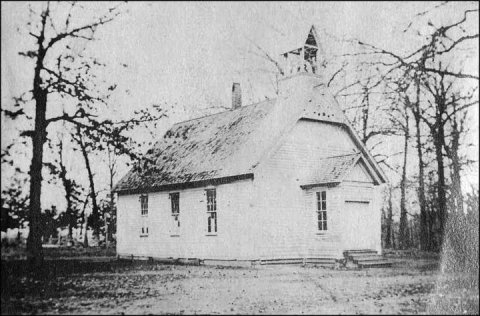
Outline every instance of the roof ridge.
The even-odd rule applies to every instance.
[[[241,106],[235,109],[231,109],[224,111],[206,115],[200,117],[194,118],[187,120],[178,122],[172,125],[172,128],[177,125],[178,125],[189,122],[202,119],[213,116],[226,113],[228,112],[228,113],[232,112],[249,107],[261,104],[266,102],[275,100],[277,98],[270,98],[272,99],[268,99],[254,103],[243,106]]]

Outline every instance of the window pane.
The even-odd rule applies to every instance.
[[[324,220],[323,225],[324,230],[327,230],[327,221],[325,221]]]
[[[322,212],[323,214],[323,218],[326,222],[327,218],[327,212],[326,211]]]
[[[215,189],[208,189],[207,191],[206,189],[207,199],[207,211],[212,211],[216,210],[216,193]]]
[[[148,195],[142,195],[140,196],[141,208],[141,214],[144,215],[148,214]]]
[[[320,221],[318,221],[318,230],[322,230],[322,222]]]
[[[322,191],[321,194],[322,200],[324,200],[325,202],[326,198],[326,191]]]
[[[171,204],[171,212],[174,214],[178,212],[178,193],[172,193],[170,194]]]
[[[322,201],[322,207],[321,205],[322,209],[321,207],[322,210],[326,210],[326,201]]]
[[[212,213],[215,214],[214,217],[214,232],[217,232],[217,222],[216,213]]]

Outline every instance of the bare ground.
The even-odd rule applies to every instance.
[[[13,262],[2,261],[2,284],[1,313],[70,314],[276,314],[419,314],[434,313],[479,314],[478,276],[459,274],[442,274],[439,270],[438,260],[434,258],[418,259],[397,259],[393,267],[356,270],[339,269],[293,265],[260,266],[244,268],[204,266],[166,265],[151,263],[133,263],[122,261],[103,262],[49,261],[48,271],[31,274],[24,272]]]

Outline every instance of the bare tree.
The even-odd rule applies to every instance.
[[[392,193],[392,188],[390,185],[388,188],[388,203],[386,219],[386,232],[385,247],[388,248],[393,248],[393,214]]]
[[[116,214],[115,203],[114,180],[117,173],[118,158],[115,154],[115,149],[111,146],[107,146],[107,152],[109,176],[109,192],[110,212],[113,213],[109,215],[112,220],[115,212]],[[109,237],[112,233],[112,231],[108,229],[109,225],[108,224],[107,212],[105,215],[105,225],[106,233],[105,231],[106,239],[106,247],[108,247],[108,243]]]
[[[37,265],[42,263],[43,259],[40,235],[40,223],[42,175],[44,145],[47,139],[47,127],[57,122],[64,122],[80,128],[85,137],[94,141],[112,144],[117,150],[119,155],[127,155],[133,159],[139,159],[138,152],[132,149],[128,134],[134,127],[142,123],[160,119],[165,113],[154,116],[147,110],[138,111],[139,118],[116,122],[110,119],[103,119],[101,114],[107,105],[109,98],[117,86],[98,76],[98,70],[104,71],[106,64],[94,57],[87,55],[84,49],[77,49],[96,39],[97,30],[115,19],[121,12],[122,4],[108,4],[104,13],[96,14],[90,19],[76,19],[75,16],[81,11],[85,11],[87,6],[72,2],[47,3],[39,6],[39,12],[30,7],[31,20],[27,25],[27,34],[35,39],[35,46],[30,50],[18,52],[23,56],[34,60],[33,89],[14,99],[13,109],[2,109],[6,116],[15,119],[22,116],[28,118],[26,104],[31,100],[35,105],[34,130],[22,131],[21,136],[32,137],[32,160],[30,170],[30,206],[29,219],[30,231],[27,244],[28,261]],[[62,115],[47,118],[47,110],[59,103],[65,107]],[[74,134],[77,129],[71,129]]]
[[[95,186],[94,176],[91,165],[89,156],[88,151],[90,147],[86,142],[83,135],[82,130],[78,125],[77,127],[77,134],[74,139],[78,144],[81,150],[87,172],[90,189],[90,198],[92,202],[92,212],[91,216],[94,235],[98,241],[100,233],[100,218],[99,209],[97,201],[97,192]]]
[[[405,249],[409,247],[409,235],[406,203],[407,181],[408,150],[410,137],[410,120],[408,107],[408,98],[406,95],[409,85],[401,79],[397,82],[392,82],[392,89],[397,92],[397,95],[391,95],[389,98],[395,106],[391,107],[390,115],[391,129],[393,133],[403,137],[403,151],[400,187],[400,216],[399,237],[398,244],[401,249]]]
[[[471,68],[463,68],[463,62],[469,58],[468,51],[474,49],[479,36],[478,25],[472,18],[478,14],[478,7],[466,8],[460,17],[442,25],[436,25],[430,20],[425,24],[426,34],[412,26],[418,24],[411,22],[404,32],[412,30],[423,43],[417,48],[406,54],[387,50],[358,40],[349,40],[350,44],[358,44],[359,48],[355,51],[344,55],[358,59],[359,65],[377,69],[378,73],[373,78],[371,86],[381,85],[387,81],[394,82],[404,80],[413,88],[405,92],[405,102],[413,115],[415,126],[417,154],[419,158],[419,187],[418,196],[420,207],[420,232],[422,249],[430,249],[427,245],[431,245],[431,232],[438,217],[438,231],[441,243],[447,214],[448,175],[444,172],[450,158],[451,164],[452,196],[456,196],[456,208],[461,210],[462,198],[460,182],[461,166],[458,155],[460,148],[458,141],[462,132],[459,123],[460,118],[471,105],[478,104],[478,96],[475,100],[471,93],[464,93],[456,86],[460,80],[475,80],[478,87],[478,73],[470,72]],[[435,190],[426,189],[425,156],[431,154],[422,139],[423,126],[427,126],[428,136],[433,142],[433,154],[436,172],[430,175],[438,179],[429,182],[435,184]],[[359,82],[353,82],[341,90],[343,94],[346,89],[358,89]],[[427,202],[426,192],[435,198],[435,203]],[[478,27],[467,27],[475,22]],[[429,11],[416,17],[425,17]],[[437,7],[445,9],[445,5]],[[363,113],[363,120],[367,116]]]
[[[64,188],[65,194],[65,199],[67,203],[67,207],[65,212],[63,216],[61,216],[65,218],[64,222],[68,227],[68,237],[70,241],[73,239],[73,228],[76,227],[79,219],[79,211],[78,204],[81,202],[80,199],[81,192],[78,184],[67,175],[67,169],[64,160],[64,156],[63,141],[64,140],[60,139],[58,145],[59,158],[58,163],[59,167],[58,174],[62,182]]]
[[[421,124],[422,122],[421,117],[422,115],[420,105],[421,90],[419,79],[415,78],[414,84],[415,90],[415,103],[408,100],[410,108],[412,112],[415,124],[416,145],[418,160],[418,181],[419,179],[418,197],[420,209],[420,246],[422,250],[429,250],[428,248],[430,235],[428,231],[427,220],[427,214],[425,192],[425,168],[423,156],[423,144],[421,138]]]
[[[30,205],[29,220],[30,230],[27,245],[29,262],[39,265],[43,260],[41,241],[41,225],[40,220],[41,202],[42,173],[44,150],[43,146],[47,138],[47,126],[54,122],[63,120],[79,124],[77,120],[83,118],[89,119],[88,110],[81,108],[73,115],[66,113],[59,117],[47,118],[46,114],[49,107],[49,95],[56,94],[67,96],[85,103],[92,107],[97,103],[104,100],[101,95],[96,95],[91,88],[89,70],[97,60],[91,59],[75,69],[68,68],[67,63],[71,65],[81,59],[87,59],[83,55],[76,53],[69,44],[72,40],[85,41],[94,40],[95,33],[98,28],[112,21],[120,13],[117,6],[113,6],[101,15],[84,24],[73,23],[73,12],[78,8],[75,2],[70,3],[65,17],[62,22],[52,13],[53,7],[57,9],[68,4],[62,3],[53,5],[49,1],[37,12],[30,7],[32,19],[27,26],[29,36],[35,37],[36,45],[30,50],[18,53],[35,61],[33,83],[31,94],[35,105],[34,130],[25,132],[21,135],[30,136],[32,140],[32,160],[30,170]],[[50,67],[54,60],[61,66],[63,71],[54,71]],[[14,112],[5,113],[18,115],[25,112],[22,108]],[[21,106],[20,102],[15,102],[16,107]],[[19,100],[25,101],[23,95]],[[35,23],[37,16],[40,22]]]

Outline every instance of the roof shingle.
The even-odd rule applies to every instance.
[[[167,185],[240,175],[246,172],[244,167],[242,171],[235,161],[235,154],[241,151],[241,147],[252,135],[275,104],[275,100],[269,100],[255,104],[241,107],[235,110],[231,110],[175,124],[165,134],[147,153],[146,157],[152,159],[153,163],[145,162],[142,167],[132,168],[119,182],[116,186],[115,191],[136,190],[147,190]],[[242,155],[242,162],[246,153],[244,148]]]
[[[318,171],[312,174],[306,179],[305,183],[301,185],[302,189],[316,185],[337,183],[341,182],[346,173],[356,164],[361,155],[360,153],[354,153],[350,154],[319,159],[318,167],[314,169]]]

